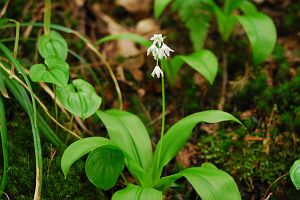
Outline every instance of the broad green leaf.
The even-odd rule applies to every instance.
[[[152,151],[151,142],[147,131],[144,125],[140,119],[136,116],[128,112],[117,110],[109,110],[104,112],[100,111],[96,111],[98,116],[104,124],[107,129],[109,136],[119,147],[121,149],[126,152],[141,166],[146,170],[152,162]]]
[[[228,113],[222,111],[216,110],[208,110],[192,114],[182,119],[173,125],[166,133],[162,139],[157,145],[155,149],[153,160],[151,168],[150,175],[155,178],[155,182],[158,180],[161,174],[163,167],[169,163],[177,154],[191,136],[193,128],[199,123],[203,122],[210,123],[215,123],[225,121],[232,121],[237,123],[242,124],[239,120],[232,115]],[[160,158],[159,157],[159,149],[161,148]],[[161,146],[162,141],[163,141],[163,145]]]
[[[159,18],[163,11],[172,0],[154,0],[154,15],[156,19]]]
[[[82,118],[85,119],[94,114],[99,108],[101,104],[101,98],[97,95],[95,90],[92,85],[85,81],[81,79],[77,79],[72,81],[72,84],[68,84],[66,87],[57,89],[57,97],[62,104],[67,110],[73,114]]]
[[[245,30],[251,44],[253,56],[253,60],[255,64],[258,64],[264,61],[272,52],[274,48],[276,41],[276,28],[271,18],[266,15],[262,13],[257,12],[247,15],[241,16],[237,16],[237,18]]]
[[[109,35],[100,39],[95,43],[100,44],[101,44],[108,41],[115,40],[123,40],[123,39],[135,42],[146,47],[149,47],[151,44],[151,42],[143,37],[137,34],[129,33],[123,33],[119,34]]]
[[[247,14],[252,14],[257,12],[257,9],[255,5],[251,2],[247,0],[244,0],[239,6],[239,7],[244,14],[249,15]]]
[[[115,185],[117,181],[119,176],[123,170],[124,168],[124,156],[122,152],[122,151],[113,148],[108,146],[101,146],[91,152],[89,155],[85,165],[85,171],[88,178],[91,182],[94,185],[98,188],[105,190],[107,190],[111,188]]]
[[[201,198],[207,200],[220,200],[218,199],[227,200],[240,200],[241,196],[237,186],[235,182],[231,176],[225,172],[216,168],[213,164],[209,163],[205,163],[200,167],[194,167],[185,169],[177,174],[165,177],[164,177],[159,181],[158,186],[165,190],[173,183],[178,179],[184,176],[191,184]]]
[[[45,59],[50,56],[57,56],[64,60],[66,60],[68,52],[68,48],[67,44],[65,40],[59,33],[55,31],[51,31],[48,35],[45,35],[45,34],[40,37],[38,41],[38,49],[41,56]]]
[[[56,84],[57,86],[64,87],[67,85],[69,78],[69,66],[65,61],[60,58],[56,56],[50,56],[45,59],[45,64],[37,64],[33,65],[30,69],[29,75],[32,81],[37,82],[44,82]]]
[[[88,137],[90,138],[85,138],[77,141],[73,143],[69,146],[67,148],[64,152],[61,161],[61,167],[65,177],[66,178],[70,168],[72,165],[74,163],[83,156],[93,150],[97,148],[102,146],[111,144],[111,142],[109,139],[101,137]]]
[[[173,64],[176,71],[173,73],[177,73],[182,63],[178,60],[180,59],[202,75],[207,79],[210,84],[212,84],[216,76],[218,68],[218,64],[217,59],[214,54],[210,51],[206,50],[202,50],[198,51],[190,55],[185,56],[181,55],[179,56],[175,56],[173,59],[174,61],[170,63]],[[172,65],[171,68],[173,67]]]
[[[112,196],[112,200],[162,200],[162,192],[154,189],[152,188],[145,188],[135,185],[129,184],[126,188],[118,191]]]
[[[297,190],[300,190],[300,159],[296,160],[290,169],[290,177],[293,183]]]

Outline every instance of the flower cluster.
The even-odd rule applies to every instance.
[[[158,59],[167,59],[168,56],[170,56],[170,52],[174,52],[175,51],[170,48],[163,42],[164,38],[162,35],[163,34],[155,34],[149,39],[154,42],[152,44],[147,50],[147,55],[152,54],[154,58],[157,62],[158,64]],[[159,66],[157,65],[156,65],[152,73],[151,72],[152,77],[157,76],[157,78],[163,77],[163,73]]]

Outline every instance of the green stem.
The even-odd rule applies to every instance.
[[[50,32],[51,16],[51,0],[45,0],[44,21],[44,32],[47,36]]]
[[[164,130],[165,122],[165,89],[164,76],[161,77],[161,81],[162,93],[161,91],[162,97],[162,115],[161,126],[160,143],[158,154],[158,159],[156,171],[158,172],[160,163],[161,151],[163,143]],[[161,69],[164,72],[163,66],[162,64]],[[158,66],[158,61],[157,59],[156,66]]]
[[[126,186],[127,184],[128,186],[128,182],[124,174],[123,173],[122,171],[121,176]]]
[[[70,121],[69,130],[72,130],[74,118],[74,115],[72,113]]]
[[[54,98],[55,114],[55,118],[57,122],[58,120],[58,110],[56,98],[57,98],[56,95],[56,88],[55,84],[53,84],[53,88]],[[57,133],[58,128],[56,123],[56,129],[55,129]]]
[[[1,118],[0,122],[1,124],[1,139],[2,143],[3,159],[3,174],[0,187],[0,197],[1,197],[5,190],[7,182],[8,172],[8,166],[9,168],[8,159],[9,161],[8,153],[7,134],[6,122],[5,109],[2,96],[0,94],[0,114]]]
[[[10,21],[14,22],[16,25],[15,41],[14,42],[13,56],[16,60],[18,49],[19,40],[20,30],[20,23],[15,20],[11,19]],[[10,76],[11,79],[12,77],[12,76],[14,73],[15,66],[12,64]]]

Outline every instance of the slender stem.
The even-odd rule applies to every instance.
[[[74,115],[72,113],[70,121],[69,130],[72,130],[74,118]]]
[[[0,94],[0,116],[1,134],[2,147],[3,155],[3,173],[0,188],[0,197],[1,197],[5,190],[7,182],[8,173],[9,163],[8,165],[9,160],[8,153],[7,134],[6,122],[5,109],[2,96]]]
[[[162,93],[161,91],[162,97],[162,110],[161,127],[160,140],[160,144],[158,154],[158,160],[156,170],[158,173],[160,163],[161,151],[163,144],[164,129],[165,123],[165,91],[164,76],[161,77],[161,81]],[[161,69],[163,71],[164,71],[163,66],[162,64]],[[158,61],[157,59],[156,66],[158,66]]]
[[[56,87],[54,83],[53,85],[53,90],[54,96],[54,100],[55,114],[55,118],[57,122],[58,120],[58,110],[56,98]],[[56,123],[56,129],[55,129],[57,133],[57,131],[58,127]]]
[[[227,91],[228,75],[227,69],[228,61],[228,52],[225,50],[223,53],[222,60],[223,58],[222,65],[223,69],[222,70],[222,79],[221,96],[218,105],[218,110],[223,110],[226,100]]]
[[[51,0],[45,0],[44,21],[44,32],[47,36],[50,32],[51,16]]]
[[[104,65],[107,69],[114,83],[118,98],[118,102],[119,110],[122,110],[123,108],[123,102],[121,90],[118,82],[116,76],[115,76],[111,67],[102,54],[87,40],[80,35],[77,34],[83,40],[86,42],[87,46],[88,47],[98,56],[103,63]],[[75,35],[77,32],[74,32]]]
[[[123,173],[122,171],[121,176],[126,186],[127,184],[128,186],[128,182],[124,174]]]
[[[74,115],[72,114],[70,119],[69,130],[73,131],[72,130],[74,118]],[[68,134],[65,141],[65,144],[67,144],[69,139],[70,139],[70,135]]]
[[[15,41],[14,42],[13,56],[16,60],[17,54],[19,41],[20,29],[20,23],[18,21],[14,20],[9,20],[15,23],[16,25]],[[12,74],[14,74],[14,71],[15,67],[12,63],[10,78],[12,78]]]
[[[289,173],[286,173],[276,179],[275,181],[271,183],[271,184],[267,189],[262,199],[263,200],[265,200],[267,195],[268,195],[268,193],[272,186],[279,181],[285,177],[289,175]]]

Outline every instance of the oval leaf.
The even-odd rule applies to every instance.
[[[218,62],[216,57],[211,51],[205,50],[200,50],[190,55],[184,56],[183,55],[179,56],[175,56],[171,65],[173,64],[176,69],[176,72],[178,72],[178,66],[182,65],[182,62],[179,62],[179,59],[186,63],[191,67],[202,75],[208,80],[210,84],[212,84],[216,76],[218,69]]]
[[[290,169],[290,177],[293,183],[297,190],[300,190],[300,159],[298,160],[296,160]]]
[[[111,188],[115,185],[117,181],[119,176],[123,170],[124,168],[124,157],[123,153],[119,150],[106,146],[102,146],[92,151],[89,155],[85,165],[85,171],[88,178],[91,182],[94,185],[98,188],[105,190],[107,190]]]
[[[222,111],[216,110],[207,110],[209,111],[204,111],[192,114],[182,119],[172,126],[166,133],[162,139],[163,143],[162,147],[160,140],[155,149],[151,170],[151,175],[156,177],[155,180],[156,182],[158,180],[161,174],[163,167],[170,162],[173,157],[177,155],[177,154],[184,145],[191,135],[193,129],[198,123],[202,122],[211,123],[215,123],[225,121],[232,121],[237,123],[242,124],[239,120],[232,115],[228,113]],[[161,145],[161,155],[159,161],[159,151]]]
[[[101,98],[97,95],[95,90],[92,85],[85,81],[81,79],[77,79],[73,81],[72,80],[72,84],[68,84],[66,87],[57,89],[57,97],[65,108],[70,112],[75,115],[85,119],[93,114],[97,111],[101,104]]]
[[[216,168],[213,164],[209,163],[205,163],[200,167],[194,167],[185,169],[177,174],[165,177],[160,180],[158,185],[162,188],[166,189],[168,187],[172,184],[178,179],[184,176],[191,184],[201,198],[207,200],[220,200],[218,199],[227,200],[240,200],[241,196],[237,186],[234,180],[230,175],[223,171]]]
[[[44,82],[56,84],[57,86],[64,87],[67,85],[69,78],[69,66],[65,61],[60,58],[56,56],[49,56],[49,57],[45,59],[45,65],[43,64],[37,64],[33,65],[30,69],[29,75],[32,81],[37,82]]]
[[[45,59],[50,56],[57,56],[64,60],[66,60],[68,52],[68,48],[67,44],[65,40],[59,33],[55,31],[51,31],[48,35],[45,35],[45,34],[40,37],[38,41],[38,50],[41,56]]]
[[[67,148],[64,152],[62,156],[61,163],[61,167],[65,177],[66,178],[70,168],[74,162],[75,162],[83,156],[93,150],[99,147],[106,145],[111,144],[110,140],[106,138],[100,137],[88,137],[90,138],[85,138],[77,141],[73,143],[69,146]]]
[[[156,19],[159,18],[159,17],[162,13],[163,11],[172,0],[154,0],[154,15]]]
[[[152,148],[150,139],[147,131],[144,125],[140,119],[136,116],[128,112],[117,110],[109,110],[105,112],[100,111],[96,111],[98,116],[104,124],[107,129],[109,136],[119,147],[121,149],[128,154],[141,166],[145,169],[147,169],[152,161]]]
[[[251,44],[253,55],[253,60],[255,64],[258,64],[264,61],[272,52],[274,48],[276,41],[277,34],[276,33],[276,28],[271,18],[264,14],[259,12],[255,12],[255,13],[248,14],[243,16],[237,16],[237,18],[245,30]]]
[[[145,188],[135,185],[129,184],[126,188],[118,191],[113,195],[112,200],[162,200],[162,192],[154,189],[152,188]]]

